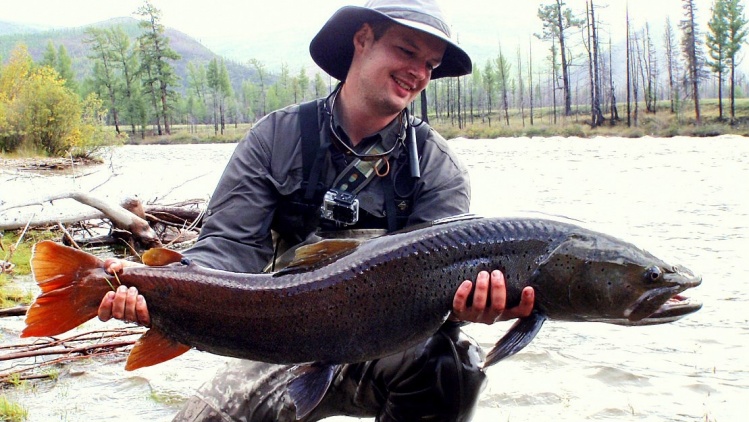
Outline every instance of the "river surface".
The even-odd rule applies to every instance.
[[[596,323],[547,322],[535,340],[520,353],[488,369],[489,382],[481,397],[475,421],[745,421],[749,407],[749,265],[749,138],[727,136],[707,139],[533,138],[486,140],[454,139],[451,143],[471,172],[473,212],[489,216],[513,214],[519,211],[537,211],[581,220],[587,226],[622,237],[666,259],[683,264],[703,276],[703,285],[686,294],[705,303],[702,310],[675,323],[648,327],[622,327]],[[28,408],[30,421],[169,420],[187,396],[229,359],[193,351],[155,367],[125,373],[122,361],[83,360],[65,367],[57,381],[41,381],[4,393]],[[0,181],[7,203],[68,190],[85,190],[116,199],[134,195],[164,204],[182,199],[209,197],[233,149],[233,145],[182,146],[128,146],[115,149],[102,166],[83,168],[58,177],[2,170]],[[488,326],[471,325],[468,329],[488,350],[509,327],[509,322]],[[21,318],[2,318],[3,342],[15,342],[23,324]],[[54,211],[49,205],[33,210],[42,214]]]

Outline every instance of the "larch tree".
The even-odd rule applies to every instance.
[[[725,0],[725,16],[728,34],[727,37],[728,40],[726,52],[726,57],[730,71],[729,81],[730,111],[731,122],[735,122],[735,93],[737,56],[740,49],[747,40],[749,29],[746,27],[748,22],[744,14],[744,0]]]
[[[131,41],[127,35],[120,26],[109,29],[106,34],[110,44],[113,64],[118,70],[122,84],[124,107],[126,118],[130,125],[132,134],[136,134],[136,125],[144,126],[146,123],[144,118],[145,112],[140,87],[138,82],[139,78],[138,70],[139,64],[136,51],[132,46]]]
[[[509,105],[508,92],[510,88],[510,77],[511,65],[504,55],[500,45],[498,56],[495,60],[497,79],[499,86],[499,91],[506,123],[507,127],[510,125],[509,118]]]
[[[490,60],[487,60],[484,68],[483,77],[483,87],[486,94],[487,108],[488,123],[491,127],[492,100],[494,88],[496,81],[496,75]]]
[[[93,73],[93,80],[95,88],[100,97],[108,99],[106,105],[109,110],[116,132],[120,134],[120,125],[118,97],[119,93],[118,85],[119,83],[115,70],[113,50],[107,35],[107,30],[94,27],[90,27],[85,30],[85,35],[84,42],[89,45],[91,50],[89,57],[94,62]]]
[[[169,47],[169,39],[165,34],[165,28],[161,21],[161,11],[154,6],[150,1],[146,0],[145,4],[136,10],[136,14],[144,18],[138,25],[145,30],[138,38],[140,49],[142,74],[146,76],[145,84],[157,99],[161,109],[155,111],[163,118],[165,134],[171,134],[170,124],[171,108],[170,102],[173,95],[173,88],[177,81],[177,76],[170,62],[181,59],[179,55]]]

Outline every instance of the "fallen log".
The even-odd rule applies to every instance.
[[[68,198],[73,199],[82,204],[87,205],[99,211],[103,217],[109,220],[114,228],[130,235],[132,240],[144,248],[158,247],[162,245],[161,241],[156,233],[145,219],[129,211],[125,208],[89,193],[79,192],[68,192],[47,197],[32,203],[16,205],[2,209],[1,211],[5,212],[11,209],[21,207],[46,203]],[[61,220],[45,221],[35,221],[33,225],[39,225],[46,226],[61,223]],[[10,230],[7,224],[3,226],[0,226],[0,230]],[[22,226],[18,225],[14,228],[19,228]]]
[[[77,192],[67,192],[21,204],[10,205],[0,209],[0,230],[8,230],[17,229],[25,226],[38,227],[73,225],[82,238],[74,240],[64,228],[65,235],[63,240],[66,244],[79,243],[83,247],[91,247],[126,244],[132,250],[153,248],[166,244],[191,241],[196,238],[201,227],[205,201],[195,199],[175,204],[162,205],[156,204],[144,204],[136,198],[127,198],[121,206],[89,193]],[[51,215],[45,208],[38,212],[28,221],[10,217],[8,213],[14,209],[50,203],[65,199],[71,199],[95,209],[90,212],[66,217],[57,214]],[[102,235],[102,228],[106,228],[106,235]],[[97,222],[108,222],[104,226]]]
[[[28,306],[24,305],[21,305],[10,308],[0,309],[0,317],[23,316],[25,315],[28,308]]]
[[[42,372],[43,369],[67,362],[95,357],[101,357],[127,353],[138,339],[145,331],[144,327],[126,327],[119,329],[90,331],[63,338],[45,338],[29,343],[12,344],[0,346],[0,352],[8,352],[0,356],[0,362],[20,361],[0,373],[0,384],[16,382],[20,380],[42,379],[54,377],[49,373]],[[59,356],[53,359],[44,360],[44,357]]]

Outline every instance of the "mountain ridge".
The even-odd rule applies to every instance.
[[[99,28],[120,27],[133,41],[143,30],[137,25],[140,20],[131,17],[117,17],[79,27],[61,28],[38,28],[22,24],[0,21],[0,59],[5,60],[19,44],[25,44],[34,61],[41,61],[50,40],[56,48],[63,44],[73,62],[73,68],[77,79],[84,79],[92,74],[93,62],[88,56],[91,50],[89,45],[84,42],[86,28],[93,27]],[[206,64],[215,58],[223,58],[194,38],[178,30],[167,27],[164,35],[169,38],[169,46],[182,57],[173,63],[176,74],[180,77],[184,89],[186,83],[188,63]],[[258,79],[256,69],[233,60],[224,58],[234,90],[241,89],[242,81],[248,79],[254,81]]]

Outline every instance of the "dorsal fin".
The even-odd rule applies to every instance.
[[[316,243],[302,246],[296,250],[294,260],[285,268],[276,273],[276,275],[286,274],[307,271],[323,266],[351,253],[361,244],[362,240],[350,239],[326,239]]]
[[[181,262],[183,256],[178,252],[164,248],[152,248],[144,253],[141,258],[143,263],[149,266],[164,266],[169,264]]]
[[[430,221],[416,224],[409,226],[397,231],[390,233],[393,234],[402,233],[406,233],[421,229],[454,222],[471,220],[484,218],[485,217],[475,214],[469,213],[465,213]]]

